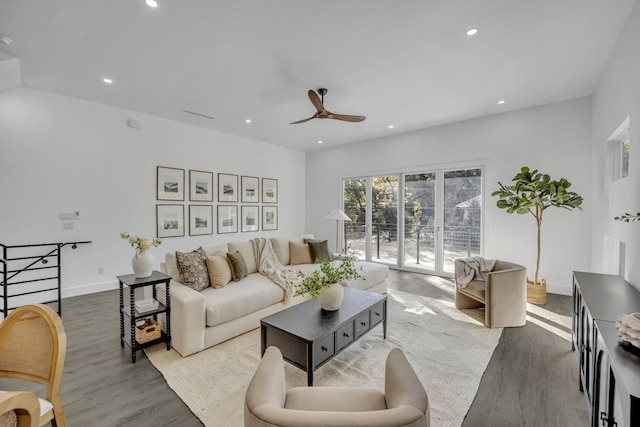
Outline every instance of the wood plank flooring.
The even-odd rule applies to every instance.
[[[108,291],[95,294],[65,299],[63,303],[63,319],[68,339],[68,349],[62,388],[62,398],[69,427],[170,426],[190,427],[202,425],[198,419],[166,384],[161,375],[140,351],[136,363],[132,365],[128,346],[121,350],[119,338],[118,291]],[[552,332],[529,321],[525,327],[505,329],[480,385],[478,393],[462,426],[587,426],[589,421],[585,397],[578,390],[578,364],[570,343]],[[436,277],[391,270],[389,288],[436,298],[453,300],[453,284],[448,280]],[[571,297],[550,295],[545,310],[568,316],[571,308]],[[16,381],[0,380],[0,389],[14,389],[19,387]]]

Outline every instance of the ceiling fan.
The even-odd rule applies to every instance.
[[[320,88],[316,91],[312,90],[308,90],[308,95],[312,103],[317,110],[315,114],[309,118],[290,123],[291,124],[299,124],[316,118],[321,119],[326,119],[326,118],[352,122],[359,122],[363,121],[367,118],[364,116],[337,114],[333,113],[325,109],[324,104],[324,96],[327,92],[327,88]]]

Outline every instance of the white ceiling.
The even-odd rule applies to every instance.
[[[326,0],[319,2],[293,0],[158,0],[159,8],[151,9],[141,0],[0,0],[0,34],[14,40],[9,46],[0,45],[0,52],[19,58],[23,85],[303,150],[312,150],[591,94],[635,0]],[[368,116],[361,124],[319,119],[295,126],[288,123],[311,116],[315,110],[307,96],[307,90],[326,86],[325,106],[332,112]],[[471,26],[480,29],[475,38],[464,35]],[[216,118],[212,120],[180,111],[187,110]],[[104,85],[103,77],[113,78],[113,85]]]

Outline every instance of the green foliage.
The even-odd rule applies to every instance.
[[[540,259],[540,235],[543,212],[550,207],[556,207],[570,210],[581,209],[583,198],[576,193],[567,189],[571,187],[570,182],[564,178],[557,180],[552,180],[548,174],[539,173],[537,169],[531,170],[525,165],[513,179],[514,184],[507,186],[499,182],[499,189],[493,192],[492,196],[498,196],[497,207],[509,213],[524,214],[530,213],[534,216],[537,226],[537,256],[534,282],[538,282],[538,278]]]
[[[302,295],[307,293],[316,298],[320,293],[321,289],[330,284],[342,282],[353,279],[365,279],[359,272],[362,271],[362,267],[357,268],[355,265],[356,257],[351,254],[348,255],[342,255],[332,259],[326,259],[319,262],[319,269],[311,273],[307,273],[300,271],[299,276],[303,278],[296,286],[295,295]]]
[[[623,215],[614,217],[614,221],[615,220],[623,222],[634,222],[640,220],[640,212],[639,212],[635,214],[624,213]]]
[[[492,196],[498,196],[497,207],[511,213],[523,214],[530,213],[535,216],[542,216],[542,212],[550,207],[558,207],[570,210],[575,208],[581,209],[583,198],[576,193],[567,190],[572,184],[564,178],[557,180],[552,180],[548,174],[539,173],[537,169],[532,171],[526,165],[513,179],[514,185],[506,186],[499,182],[499,189],[493,192]]]

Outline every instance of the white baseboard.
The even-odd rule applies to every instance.
[[[547,293],[550,293],[562,295],[572,296],[573,292],[572,286],[560,285],[551,285],[547,284]]]
[[[109,290],[113,290],[118,289],[119,285],[118,280],[113,280],[111,281],[101,282],[83,285],[75,287],[62,289],[62,298],[66,298],[90,294]]]

